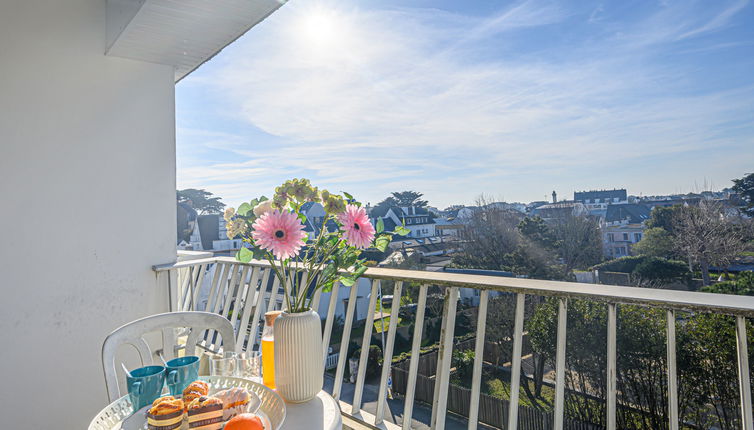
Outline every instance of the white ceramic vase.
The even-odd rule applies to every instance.
[[[298,313],[282,313],[274,322],[274,342],[275,384],[278,392],[288,403],[301,403],[311,400],[322,390],[324,369],[322,346],[321,324],[319,315],[313,309]]]

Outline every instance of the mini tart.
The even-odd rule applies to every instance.
[[[222,400],[224,409],[223,410],[223,420],[226,421],[241,413],[246,412],[247,405],[249,404],[251,396],[248,390],[240,387],[236,387],[218,392],[213,395]]]
[[[202,396],[192,401],[188,407],[188,421],[189,429],[204,430],[219,430],[223,424],[223,402],[219,398]]]
[[[184,401],[170,396],[158,398],[154,401],[152,406],[147,413],[147,424],[149,430],[174,430],[180,428],[184,417]]]

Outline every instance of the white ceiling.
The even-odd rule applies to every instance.
[[[175,66],[175,82],[177,82],[280,7],[286,0],[107,0],[107,55]]]

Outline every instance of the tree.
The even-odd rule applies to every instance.
[[[668,231],[660,227],[654,227],[645,230],[640,241],[631,248],[638,255],[669,258],[675,254],[675,249],[673,237]]]
[[[409,206],[421,207],[423,208],[428,206],[428,200],[422,200],[423,193],[412,191],[404,191],[402,192],[395,192],[391,193],[396,202],[398,206],[403,207],[411,207]]]
[[[221,213],[226,205],[221,202],[221,197],[213,197],[213,193],[200,189],[191,189],[177,190],[177,201],[187,203],[201,214]]]
[[[661,228],[663,229],[672,235],[675,233],[675,227],[677,223],[677,218],[684,209],[683,205],[679,204],[667,207],[656,207],[651,211],[649,219],[645,223],[648,228]]]
[[[454,256],[453,263],[459,267],[495,270],[510,270],[511,255],[519,245],[520,237],[517,227],[521,219],[521,214],[513,211],[505,210],[484,204],[484,199],[480,198],[479,208],[473,212],[467,223],[466,227],[461,234],[463,241],[461,251]]]
[[[677,281],[688,281],[691,275],[686,264],[680,261],[674,261],[656,257],[648,257],[634,267],[631,273],[631,280],[633,285],[651,288],[659,288]]]
[[[599,263],[602,259],[602,243],[598,220],[591,217],[569,215],[555,225],[554,230],[559,243],[559,255],[564,263],[566,272],[569,273],[575,269],[585,269]]]
[[[705,292],[722,294],[743,295],[754,296],[754,272],[748,271],[740,273],[735,280],[719,282],[713,285],[702,287],[701,291]]]
[[[556,249],[560,245],[554,232],[549,227],[542,218],[538,216],[527,217],[522,220],[517,227],[520,233],[531,242],[547,249]]]
[[[649,310],[641,306],[618,306],[617,325],[617,347],[620,352],[617,356],[618,429],[668,429],[665,356],[666,352],[665,331],[665,312],[659,309]],[[583,300],[573,300],[568,303],[567,321],[568,333],[566,341],[566,366],[565,381],[566,385],[565,410],[566,416],[599,425],[605,425],[605,404],[597,399],[605,398],[607,366],[606,343],[607,310],[605,304]],[[558,306],[557,299],[551,299],[538,308],[526,324],[533,350],[543,355],[549,364],[554,366],[556,357],[556,341]],[[680,385],[678,395],[682,422],[688,409],[689,395],[685,385]],[[678,345],[686,343],[685,333],[681,329],[676,334]],[[686,369],[679,369],[680,380],[684,380]],[[686,358],[679,350],[679,360]]]
[[[384,217],[387,213],[388,210],[392,207],[398,206],[398,201],[393,197],[388,197],[382,201],[378,203],[371,209],[370,214],[372,218],[380,217]]]
[[[741,195],[742,198],[746,204],[746,207],[741,210],[750,216],[754,216],[754,173],[750,173],[740,179],[733,179],[734,185],[732,189]]]
[[[710,285],[710,278],[709,271],[711,265],[722,266],[728,266],[733,258],[745,249],[745,233],[741,227],[734,224],[734,220],[727,216],[721,204],[713,201],[702,201],[698,207],[686,207],[675,217],[674,232],[674,240],[676,247],[687,255],[690,262],[698,264],[701,270],[704,285]]]

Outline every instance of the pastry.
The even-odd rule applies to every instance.
[[[183,420],[184,412],[184,404],[183,400],[174,398],[173,396],[167,396],[156,399],[147,413],[147,424],[149,430],[174,430],[180,428]]]
[[[213,396],[222,400],[223,404],[223,420],[226,421],[241,413],[245,412],[251,398],[250,392],[246,389],[238,387],[236,387],[218,392]]]
[[[206,382],[202,381],[194,381],[186,387],[183,392],[183,399],[186,410],[192,401],[198,398],[203,396],[207,396],[209,392],[209,386]]]
[[[190,403],[188,407],[188,421],[189,429],[204,430],[219,430],[223,425],[223,401],[215,397],[201,396]]]
[[[265,430],[262,420],[257,416],[253,414],[243,413],[238,415],[226,423],[224,430]]]

